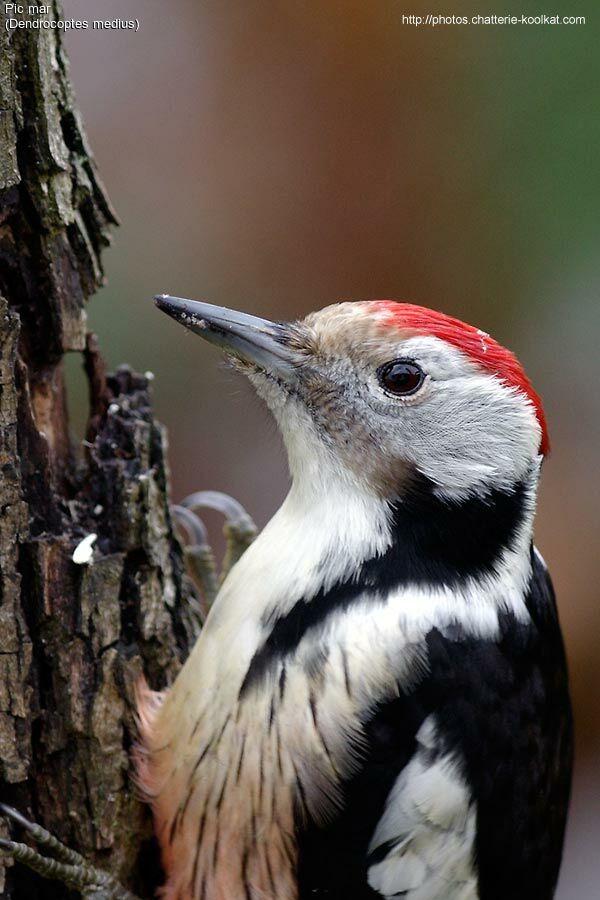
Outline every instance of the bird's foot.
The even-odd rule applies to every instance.
[[[80,854],[66,846],[43,827],[30,821],[12,807],[0,803],[0,814],[25,830],[35,842],[47,852],[46,856],[26,844],[7,839],[0,839],[0,852],[23,864],[43,877],[61,881],[70,889],[79,891],[84,900],[140,900],[136,896],[123,887],[112,875],[89,864]]]
[[[200,618],[205,618],[220,586],[229,571],[256,537],[257,529],[252,519],[239,502],[226,494],[215,491],[202,491],[191,494],[179,504],[172,507],[173,515],[188,537],[189,542],[184,549],[185,562],[190,576],[199,590],[201,597]],[[194,510],[203,508],[216,510],[224,515],[225,521],[223,530],[226,541],[226,548],[221,570],[218,574],[214,553],[208,542],[207,529]]]

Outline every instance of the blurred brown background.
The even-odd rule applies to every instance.
[[[403,26],[402,13],[470,14],[484,10],[464,1],[451,9],[417,0],[407,9],[394,2],[295,0],[279,3],[256,0],[102,0],[65,0],[65,17],[141,19],[140,31],[77,32],[67,35],[73,78],[93,149],[122,223],[107,258],[108,286],[91,304],[90,321],[112,366],[124,361],[156,374],[155,395],[159,415],[169,428],[174,498],[207,486],[237,495],[262,525],[283,499],[288,480],[280,442],[268,417],[245,383],[222,366],[216,353],[155,310],[150,299],[158,291],[199,298],[279,319],[295,317],[339,299],[393,297],[431,306],[470,320],[516,350],[545,400],[554,450],[545,467],[536,539],[553,572],[568,646],[578,727],[577,778],[559,900],[600,896],[600,781],[598,543],[599,526],[600,372],[599,232],[600,138],[598,18],[591,2],[559,11],[587,15],[586,26]],[[76,425],[84,416],[83,379],[74,358],[69,368]],[[494,12],[535,13],[508,2]]]

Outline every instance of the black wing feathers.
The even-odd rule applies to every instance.
[[[477,809],[475,861],[479,879],[480,900],[551,900],[558,875],[569,795],[572,755],[572,728],[565,659],[551,583],[541,559],[534,553],[532,574],[527,603],[532,622],[524,624],[508,613],[502,614],[500,640],[481,640],[462,634],[458,623],[450,637],[434,629],[427,635],[428,674],[413,692],[379,708],[365,726],[369,747],[361,771],[346,784],[344,811],[324,828],[310,828],[298,836],[300,851],[299,881],[301,900],[372,900],[381,896],[367,885],[368,846],[393,784],[412,756],[418,727],[433,714],[444,753],[451,753],[460,764]]]

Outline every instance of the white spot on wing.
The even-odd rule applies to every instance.
[[[399,776],[389,794],[383,814],[375,830],[369,848],[371,852],[383,847],[389,847],[385,856],[369,868],[368,879],[370,885],[387,899],[402,894],[410,900],[476,900],[478,895],[473,863],[476,812],[468,787],[464,781],[455,761],[450,755],[434,751],[435,723],[433,717],[429,717],[418,732],[415,754]]]

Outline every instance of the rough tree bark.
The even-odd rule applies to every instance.
[[[131,689],[143,670],[155,688],[172,679],[194,636],[185,614],[189,591],[169,514],[165,433],[152,415],[148,379],[124,369],[107,378],[94,338],[86,333],[85,301],[103,282],[101,254],[115,219],[89,152],[69,80],[68,66],[59,31],[18,31],[8,35],[2,24],[0,35],[0,799],[15,806],[102,867],[113,872],[141,896],[150,896],[159,878],[147,812],[135,796],[128,751],[135,736]],[[89,381],[90,417],[83,458],[76,453],[69,436],[63,369],[64,353],[80,352]],[[20,866],[0,863],[0,896],[13,900],[65,898],[65,887],[40,879]],[[77,542],[90,533],[98,534],[91,565],[76,565],[71,558]],[[0,818],[0,836],[7,836],[7,824]]]

